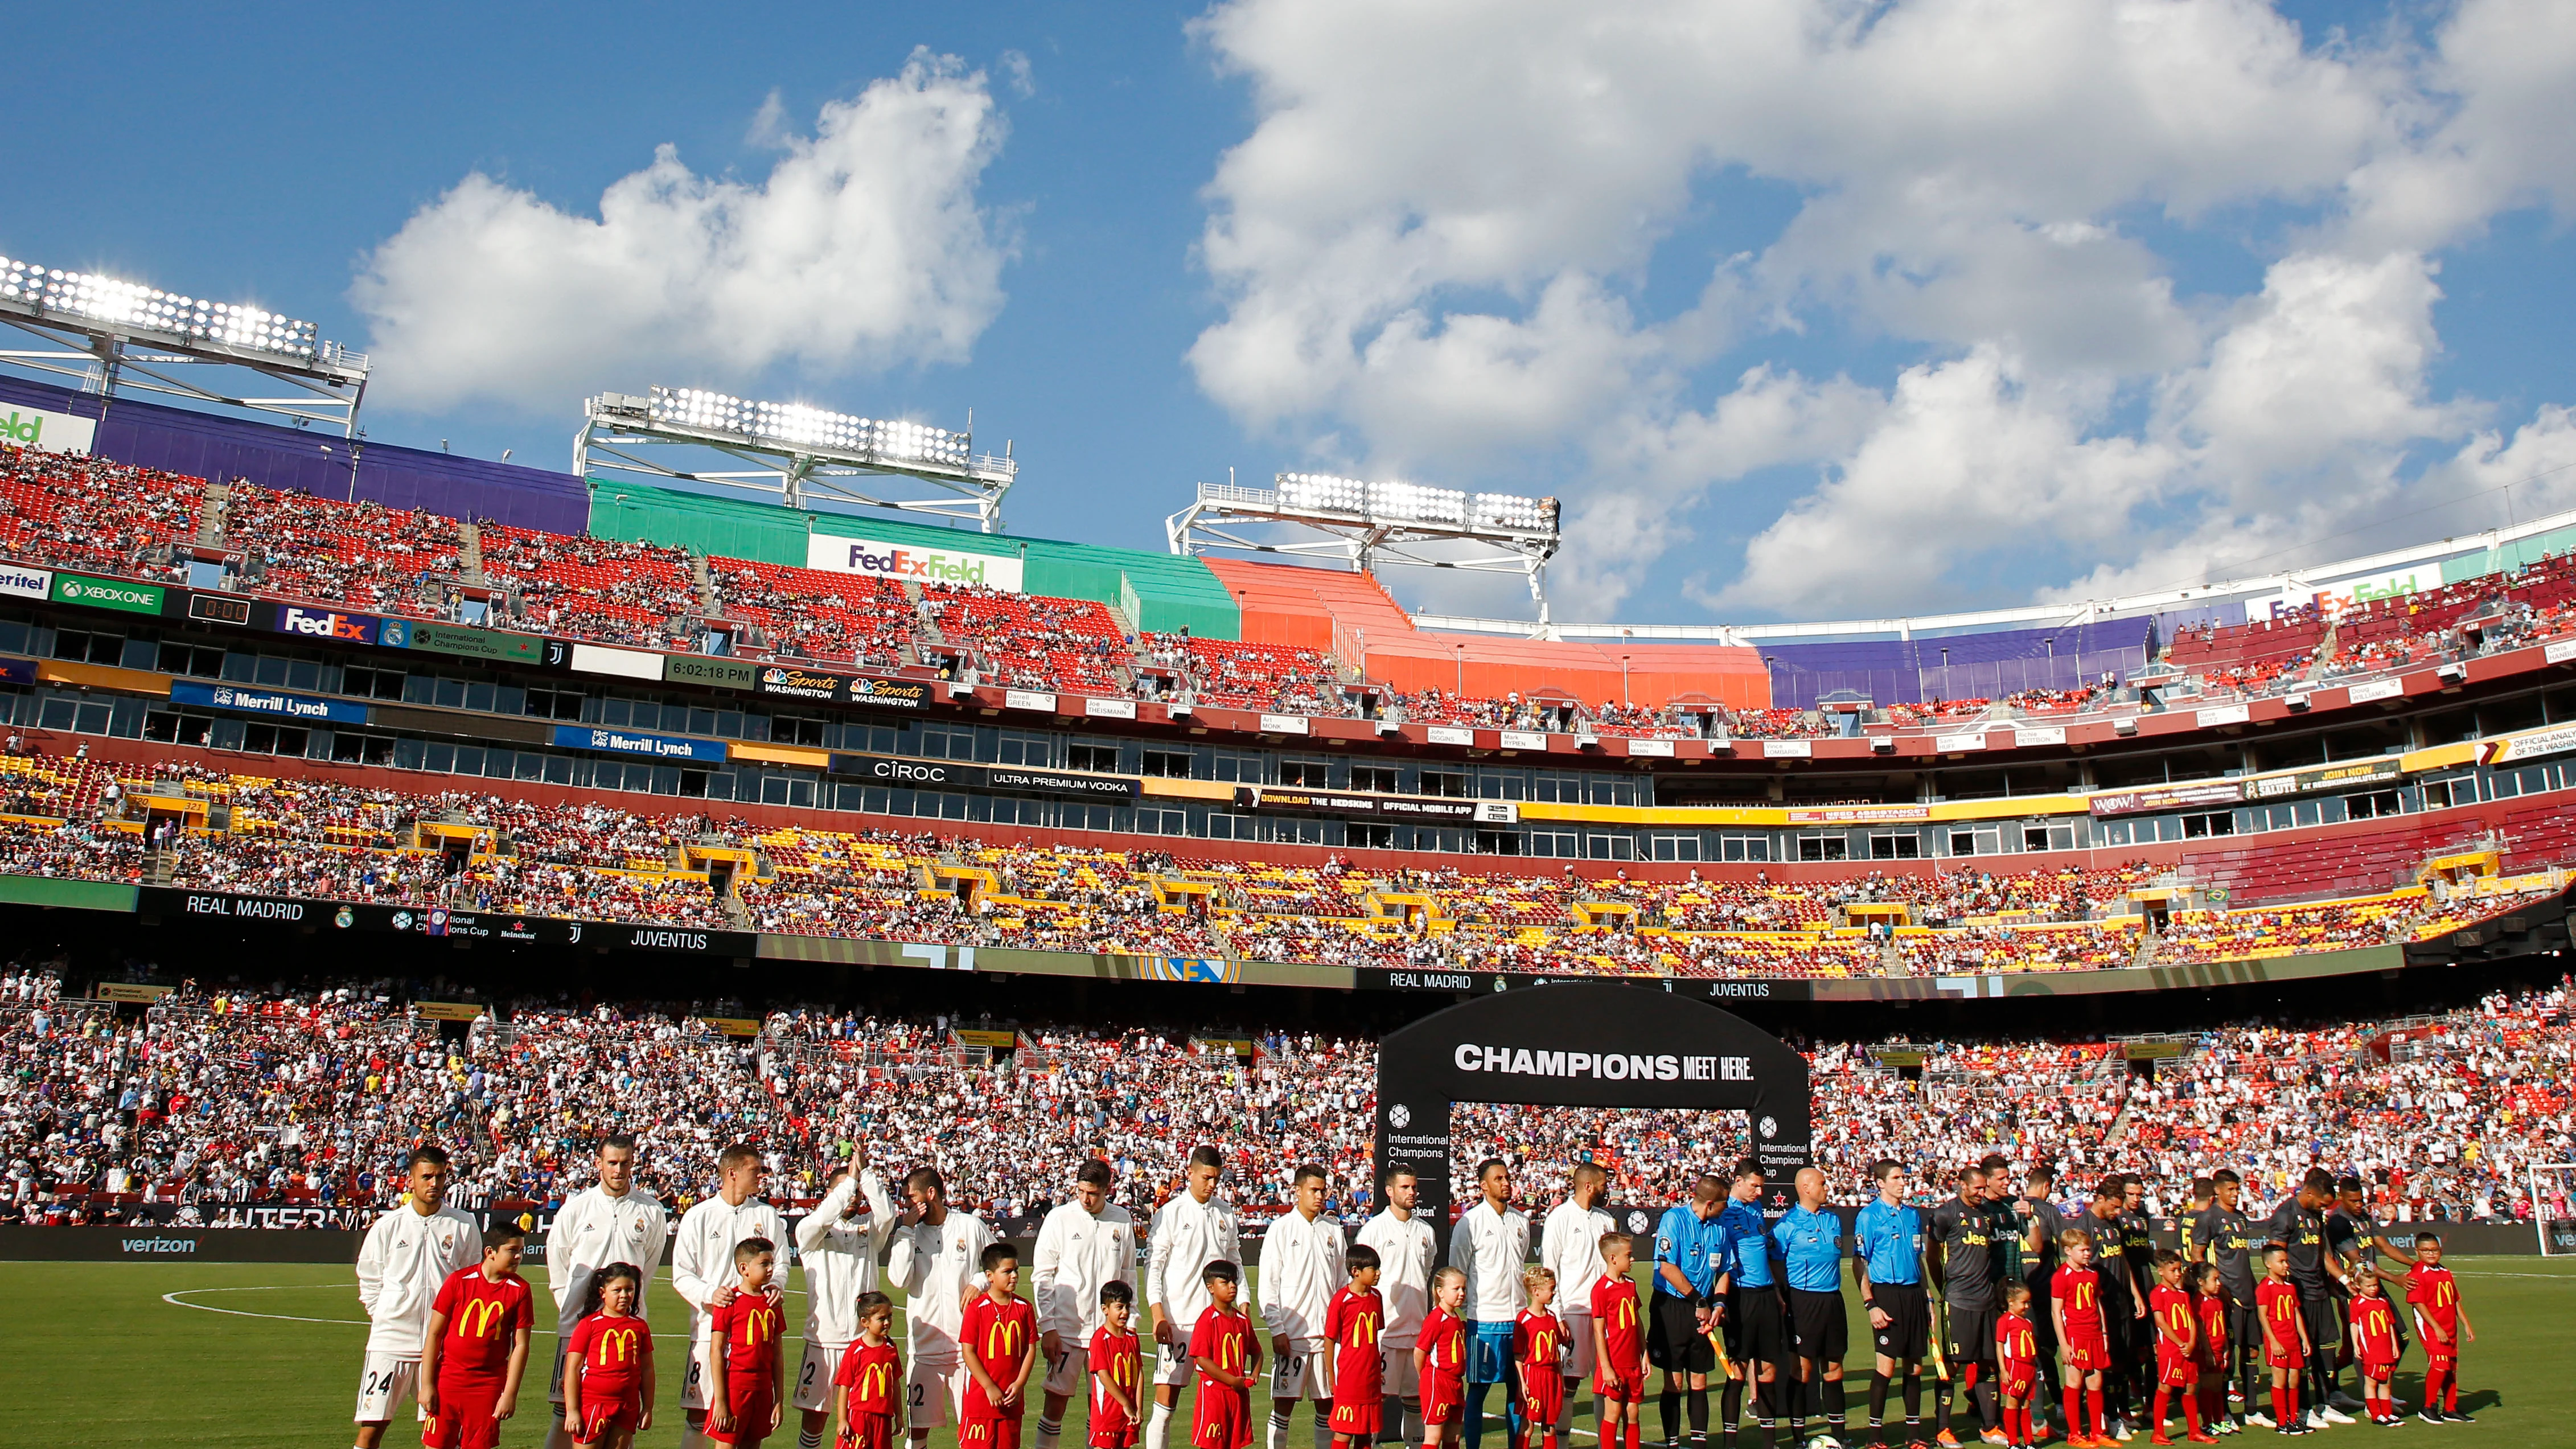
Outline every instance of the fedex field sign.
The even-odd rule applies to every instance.
[[[92,449],[97,424],[91,419],[8,404],[8,410],[0,415],[0,441],[33,450],[86,453]]]
[[[870,575],[898,582],[960,586],[981,586],[1009,592],[1023,592],[1023,564],[1019,558],[817,534],[810,535],[808,566],[816,570]]]

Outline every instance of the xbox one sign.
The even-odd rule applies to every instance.
[[[1009,592],[1023,591],[1023,562],[1017,557],[819,534],[809,535],[808,567],[820,571],[850,573],[924,585],[979,586]]]
[[[45,451],[86,453],[92,449],[97,424],[91,419],[8,404],[9,410],[0,416],[0,441],[23,448]]]

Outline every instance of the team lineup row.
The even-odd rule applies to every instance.
[[[1141,1235],[1106,1162],[1089,1160],[1035,1234],[1029,1302],[1018,1299],[1019,1251],[949,1199],[936,1168],[914,1168],[895,1202],[859,1148],[831,1171],[823,1199],[793,1225],[762,1195],[769,1166],[746,1144],[718,1155],[715,1191],[676,1221],[637,1181],[635,1140],[612,1134],[597,1145],[595,1183],[565,1200],[545,1238],[558,1331],[548,1443],[622,1446],[651,1422],[656,1385],[640,1287],[666,1249],[690,1321],[680,1400],[686,1444],[757,1444],[795,1412],[808,1449],[838,1420],[843,1445],[890,1449],[898,1427],[918,1446],[953,1422],[962,1449],[1017,1449],[1031,1381],[1040,1389],[1034,1449],[1056,1449],[1073,1399],[1086,1396],[1092,1449],[1166,1449],[1183,1388],[1195,1382],[1191,1449],[1245,1449],[1261,1379],[1269,1381],[1268,1449],[1283,1449],[1297,1404],[1309,1404],[1316,1449],[1360,1449],[1379,1440],[1478,1446],[1496,1383],[1513,1449],[1564,1444],[1586,1378],[1599,1442],[1636,1449],[1648,1377],[1659,1368],[1665,1444],[1705,1446],[1715,1385],[1720,1444],[1770,1445],[1785,1418],[1792,1442],[1838,1449],[1849,1429],[1844,1240],[1873,1345],[1868,1431],[1891,1444],[1890,1396],[1900,1397],[1906,1443],[1954,1445],[1953,1387],[1966,1387],[1984,1443],[2044,1443],[2047,1404],[2061,1397],[2070,1445],[2118,1443],[2144,1423],[2158,1444],[2178,1403],[2194,1443],[2255,1424],[2293,1435],[2352,1421],[2346,1408],[2398,1423],[2391,1378],[2410,1337],[2381,1283],[2401,1280],[2427,1355],[2422,1418],[2455,1419],[2460,1342],[2474,1336],[2433,1234],[2400,1249],[2373,1217],[2359,1180],[2312,1170],[2268,1218],[2242,1211],[2239,1174],[2224,1169],[2194,1183],[2180,1251],[2155,1248],[2138,1177],[2110,1175],[2072,1212],[2057,1206],[2053,1173],[1992,1155],[1958,1172],[1955,1193],[1924,1209],[1912,1174],[1890,1159],[1871,1168],[1876,1195],[1845,1228],[1818,1168],[1799,1170],[1789,1210],[1766,1221],[1759,1166],[1700,1176],[1658,1223],[1645,1308],[1630,1276],[1634,1238],[1603,1210],[1607,1173],[1583,1162],[1535,1235],[1499,1158],[1478,1166],[1477,1199],[1451,1226],[1445,1267],[1408,1166],[1381,1174],[1382,1209],[1349,1239],[1325,1210],[1328,1173],[1306,1165],[1290,1174],[1289,1208],[1252,1241],[1219,1188],[1225,1154],[1202,1144]],[[376,1449],[404,1398],[416,1398],[430,1449],[487,1449],[515,1408],[534,1323],[533,1293],[515,1274],[523,1234],[445,1206],[448,1155],[424,1144],[407,1159],[401,1200],[369,1229],[357,1268],[370,1328],[357,1411],[359,1449]],[[783,1257],[791,1241],[807,1276],[802,1360],[783,1360]],[[1239,1265],[1253,1268],[1258,1330],[1237,1304]],[[905,1294],[906,1343],[892,1346],[889,1287]],[[1932,1418],[1920,1413],[1925,1364],[1936,1376]]]

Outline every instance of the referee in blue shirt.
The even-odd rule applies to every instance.
[[[1683,1397],[1687,1386],[1691,1443],[1705,1443],[1708,1418],[1708,1375],[1716,1368],[1716,1354],[1708,1336],[1715,1326],[1717,1282],[1725,1271],[1726,1229],[1722,1222],[1723,1189],[1714,1175],[1701,1175],[1694,1181],[1691,1199],[1668,1208],[1658,1224],[1647,1348],[1649,1362],[1666,1373],[1660,1401],[1667,1445],[1681,1444]]]
[[[1820,1169],[1800,1168],[1794,1181],[1797,1201],[1772,1229],[1788,1278],[1790,1315],[1800,1383],[1791,1415],[1791,1443],[1804,1442],[1809,1390],[1821,1378],[1822,1409],[1829,1425],[1827,1433],[1813,1441],[1810,1449],[1840,1449],[1847,1422],[1842,1363],[1848,1350],[1846,1313],[1841,1292],[1841,1221],[1826,1205],[1825,1179]]]
[[[1890,1380],[1902,1370],[1902,1399],[1909,1443],[1922,1443],[1920,1361],[1929,1349],[1930,1315],[1924,1268],[1924,1215],[1920,1209],[1904,1201],[1909,1176],[1899,1162],[1881,1158],[1870,1170],[1880,1195],[1860,1209],[1854,1224],[1857,1252],[1853,1266],[1855,1281],[1873,1332],[1876,1352],[1870,1387],[1870,1430],[1884,1444],[1884,1415]]]
[[[1728,1364],[1720,1417],[1721,1433],[1731,1441],[1740,1420],[1748,1371],[1754,1386],[1756,1409],[1766,1447],[1775,1429],[1775,1379],[1787,1352],[1786,1319],[1770,1257],[1771,1237],[1760,1205],[1766,1181],[1756,1158],[1740,1159],[1728,1200],[1719,1220],[1724,1230],[1725,1282],[1720,1321]]]

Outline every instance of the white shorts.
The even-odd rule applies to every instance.
[[[1381,1392],[1384,1399],[1418,1398],[1418,1381],[1414,1360],[1415,1343],[1388,1344],[1381,1342],[1381,1350],[1383,1367]]]
[[[704,1396],[707,1373],[706,1354],[709,1344],[707,1340],[696,1340],[690,1344],[682,1385],[680,1402],[683,1411],[703,1411],[708,1407]]]
[[[847,1345],[835,1346],[809,1341],[804,1346],[802,1362],[797,1372],[792,1393],[792,1407],[801,1410],[830,1410],[834,1397],[834,1380]]]
[[[1046,1395],[1088,1399],[1089,1370],[1087,1344],[1066,1340],[1058,1357],[1048,1363],[1041,1392]]]
[[[568,1342],[569,1335],[559,1331],[555,1337],[548,1397],[549,1402],[557,1407],[555,1417],[561,1419],[561,1406],[565,1403]]]
[[[1194,1378],[1195,1368],[1185,1341],[1155,1345],[1152,1373],[1152,1381],[1156,1386],[1190,1384]]]
[[[916,1361],[909,1365],[904,1417],[912,1430],[923,1430],[947,1426],[961,1421],[963,1392],[971,1377],[961,1362],[940,1363]]]
[[[1591,1378],[1595,1370],[1594,1320],[1589,1314],[1561,1314],[1565,1329],[1565,1342],[1568,1352],[1562,1364],[1563,1375],[1573,1378]]]
[[[1325,1385],[1326,1347],[1320,1342],[1291,1341],[1291,1353],[1274,1356],[1271,1367],[1271,1395],[1273,1399],[1290,1401],[1305,1400],[1329,1406],[1331,1396]]]
[[[417,1357],[401,1357],[370,1351],[365,1355],[354,1417],[356,1423],[390,1423],[394,1417],[394,1411],[404,1399],[414,1397],[420,1361]]]

